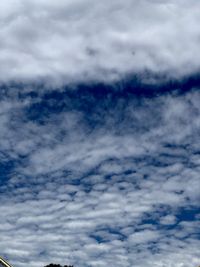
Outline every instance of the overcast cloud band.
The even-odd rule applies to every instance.
[[[127,75],[142,74],[147,71],[158,74],[166,75],[170,78],[177,78],[199,72],[200,63],[199,48],[200,31],[199,26],[199,11],[200,5],[198,1],[192,0],[188,1],[184,0],[169,1],[157,0],[143,0],[139,1],[131,0],[112,0],[108,1],[86,0],[67,0],[56,2],[52,0],[2,0],[0,4],[0,17],[1,21],[0,36],[0,82],[17,81],[36,81],[41,80],[51,84],[66,84],[70,82],[91,81],[105,81],[118,80]]]

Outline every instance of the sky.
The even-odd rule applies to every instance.
[[[200,29],[198,25],[200,17],[200,3],[195,0],[139,0],[98,0],[1,0],[0,5],[0,211],[0,255],[15,267],[42,267],[50,263],[69,264],[75,267],[198,267],[200,263],[200,174],[200,56],[199,51]]]

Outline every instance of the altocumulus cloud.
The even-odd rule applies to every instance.
[[[200,3],[195,0],[177,0],[173,1],[153,0],[143,0],[139,1],[131,0],[112,0],[108,1],[88,0],[65,0],[56,2],[52,0],[2,0],[0,4],[0,20],[1,25],[0,34],[0,46],[1,50],[0,57],[0,82],[17,81],[44,80],[50,84],[58,84],[89,80],[95,80],[112,81],[133,73],[139,73],[148,72],[159,73],[175,78],[190,74],[198,71],[200,66],[199,45],[200,31],[198,26],[199,22],[199,13]]]
[[[112,89],[106,92],[103,86],[99,89],[94,86],[91,90],[87,88],[78,90],[56,90],[40,93],[34,89],[28,91],[22,87],[1,89],[1,130],[0,134],[1,162],[1,202],[0,211],[2,215],[0,227],[0,251],[16,266],[41,266],[53,261],[63,263],[69,262],[77,266],[177,266],[194,266],[198,264],[199,244],[198,230],[199,212],[199,191],[200,187],[199,176],[199,150],[200,110],[199,106],[200,96],[198,90],[192,89],[184,93],[172,92],[161,92],[155,96],[138,95],[134,93],[127,94],[126,88],[119,92]]]
[[[0,33],[0,204],[1,221],[0,226],[0,250],[2,255],[17,267],[30,266],[43,266],[51,262],[66,264],[73,264],[78,267],[108,266],[141,267],[193,267],[199,265],[200,178],[200,144],[199,140],[200,128],[200,100],[198,71],[200,63],[198,48],[199,39],[198,12],[200,5],[197,1],[144,1],[98,1],[94,0],[56,1],[30,1],[10,0],[0,2],[1,28]]]

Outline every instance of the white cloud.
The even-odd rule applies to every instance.
[[[155,241],[157,240],[159,236],[157,232],[149,230],[145,230],[143,231],[142,231],[134,233],[131,235],[129,237],[130,242],[134,245],[135,244],[141,244],[150,242]]]
[[[39,96],[35,101],[28,98],[22,99],[15,96],[5,95],[1,102],[0,121],[1,128],[0,139],[1,163],[6,164],[11,161],[15,163],[9,174],[9,179],[0,185],[0,213],[2,214],[0,226],[0,250],[3,256],[11,260],[14,266],[42,266],[51,262],[65,264],[70,263],[80,267],[95,266],[124,266],[193,267],[198,264],[199,242],[196,236],[198,225],[196,220],[179,219],[178,215],[183,208],[197,207],[199,203],[199,133],[199,92],[192,91],[183,95],[166,95],[138,101],[133,96],[124,104],[118,99],[105,109],[103,104],[98,108],[95,101],[90,103],[99,112],[86,114],[83,108],[72,108],[55,113],[50,108],[37,114],[39,118],[42,112],[47,115],[41,124],[38,118],[30,120],[32,110],[26,109],[34,104],[42,103],[43,108],[48,101]],[[73,105],[73,101],[82,101],[76,97],[68,98],[65,94],[66,105]],[[95,125],[87,123],[89,118]],[[95,122],[101,120],[100,124]]]
[[[166,73],[170,76],[175,78],[181,75],[189,75],[198,71],[200,66],[199,47],[199,41],[200,31],[198,25],[200,4],[194,0],[157,1],[149,0],[134,1],[130,0],[101,1],[95,0],[58,1],[48,0],[39,1],[27,0],[2,0],[0,4],[0,78],[0,82],[17,81],[37,81],[41,79],[50,84],[75,82],[95,80],[106,80],[117,79],[125,75],[147,71],[158,73]]]
[[[162,217],[160,221],[160,223],[166,225],[175,224],[177,219],[176,220],[176,216],[172,215],[169,215]]]

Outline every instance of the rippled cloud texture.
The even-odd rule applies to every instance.
[[[121,91],[103,85],[99,87],[72,89],[67,88],[62,91],[55,90],[37,94],[35,90],[28,91],[24,88],[10,88],[2,89],[0,118],[1,130],[0,134],[1,162],[1,203],[0,210],[2,214],[0,228],[1,238],[0,251],[17,266],[41,266],[50,262],[71,263],[77,266],[192,266],[198,265],[199,241],[198,237],[199,203],[199,167],[200,93],[195,89],[182,93],[175,91],[149,97],[132,92],[125,88]]]
[[[76,267],[134,267],[195,267],[199,266],[200,172],[200,80],[198,74],[200,60],[198,51],[199,37],[199,3],[195,1],[144,1],[92,1],[88,0],[64,1],[9,0],[0,2],[0,16],[1,20],[0,37],[0,208],[1,215],[0,230],[0,254],[16,267],[41,267],[51,262],[63,264],[72,264]]]

